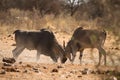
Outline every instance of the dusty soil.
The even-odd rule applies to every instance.
[[[120,56],[119,51],[120,53],[120,47],[119,45],[115,46],[114,47],[112,43],[115,42],[110,36],[108,36],[104,47],[107,53],[107,66],[104,66],[102,62],[101,66],[97,67],[95,66],[98,62],[98,52],[95,48],[94,50],[86,49],[84,52],[83,60],[82,61],[82,65],[79,64],[79,58],[78,60],[79,54],[78,52],[75,60],[73,64],[72,65],[68,59],[65,64],[61,64],[60,61],[57,63],[53,63],[53,62],[49,57],[42,55],[41,54],[39,62],[38,62],[35,61],[36,51],[30,51],[26,49],[22,53],[19,57],[17,61],[13,64],[7,64],[2,62],[2,59],[5,57],[12,57],[12,51],[15,47],[16,46],[11,46],[15,43],[14,40],[14,35],[8,35],[6,36],[0,36],[0,80],[39,80],[120,80]],[[65,34],[61,33],[55,33],[56,37],[60,44],[62,45],[63,40],[67,41],[66,42],[70,39],[70,35]],[[62,35],[64,36],[59,36]],[[103,62],[103,60],[101,61]]]

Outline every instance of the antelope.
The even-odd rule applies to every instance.
[[[99,61],[98,65],[102,64],[101,63],[101,58],[103,54],[104,58],[104,65],[106,65],[106,52],[103,48],[104,43],[106,38],[106,33],[103,29],[103,31],[94,30],[84,29],[81,27],[80,27],[76,29],[73,34],[71,38],[68,42],[66,46],[65,47],[65,43],[63,44],[66,54],[66,58],[67,56],[72,63],[73,63],[74,60],[76,56],[76,52],[79,51],[80,53],[79,60],[80,58],[80,65],[82,62],[82,58],[84,49],[87,48],[97,48],[97,49],[99,52]]]
[[[42,29],[38,31],[26,31],[18,30],[14,31],[15,36],[16,48],[12,51],[13,55],[13,56],[16,60],[18,57],[22,52],[25,48],[29,50],[37,50],[36,60],[38,61],[40,56],[40,54],[41,54],[51,57],[54,62],[57,62],[58,58],[60,57],[62,63],[64,63],[67,59],[65,56],[65,52],[62,48],[58,43],[52,31],[51,31],[47,29]]]

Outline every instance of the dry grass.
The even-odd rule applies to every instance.
[[[0,26],[1,34],[11,33],[13,30],[18,29],[37,29],[44,28],[44,27],[48,28],[48,27],[52,29],[52,30],[56,30],[65,32],[69,33],[75,29],[76,27],[81,26],[85,27],[86,28],[99,28],[101,27],[97,25],[97,20],[81,21],[76,20],[75,18],[70,16],[71,15],[66,15],[62,14],[56,17],[55,16],[51,14],[52,15],[45,15],[44,17],[40,17],[40,15],[38,11],[37,10],[31,11],[25,11],[17,9],[10,9],[7,13],[5,12],[1,12],[0,15],[1,19],[0,20]],[[7,31],[9,32],[6,32]]]
[[[68,16],[66,17],[64,17],[61,15],[56,18],[55,19],[54,15],[47,15],[43,17],[40,17],[38,12],[37,14],[37,11],[33,12],[25,11],[21,11],[16,9],[12,9],[10,10],[9,11],[10,14],[9,15],[6,13],[1,14],[1,16],[4,16],[4,19],[1,19],[0,22],[0,32],[1,32],[0,34],[10,34],[16,29],[29,29],[27,30],[33,29],[48,28],[48,27],[53,30],[55,30],[67,32],[69,33],[70,32],[80,23],[74,19],[73,18]]]
[[[31,30],[39,30],[41,28],[50,28],[53,32],[57,32],[61,33],[62,32],[72,35],[73,31],[78,27],[81,26],[88,29],[97,29],[101,30],[105,29],[106,30],[108,35],[113,36],[114,36],[114,40],[116,40],[112,43],[116,44],[115,43],[117,44],[120,43],[120,31],[119,33],[120,28],[117,26],[119,25],[118,20],[120,19],[114,16],[114,19],[112,21],[108,18],[104,19],[100,18],[97,18],[93,20],[77,20],[73,17],[68,14],[60,14],[59,16],[55,16],[52,14],[46,15],[42,17],[41,16],[38,10],[34,9],[33,10],[33,11],[22,10],[16,9],[10,9],[6,12],[2,11],[0,13],[0,35],[7,35],[12,34],[14,30],[18,29]],[[108,23],[113,21],[109,27],[109,24]],[[118,44],[117,46],[119,46]]]

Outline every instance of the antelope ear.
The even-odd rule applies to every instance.
[[[65,50],[65,41],[63,39],[63,47]]]

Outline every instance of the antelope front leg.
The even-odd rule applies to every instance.
[[[99,49],[99,65],[100,63],[102,54],[103,56],[104,54],[104,64],[106,67],[106,54],[105,50],[101,47]]]
[[[80,49],[82,50],[79,50],[80,54],[79,59],[80,60],[80,64],[82,64],[82,60],[83,52],[84,49]]]
[[[76,54],[78,50],[79,49],[75,46],[73,46],[72,49],[72,62],[71,60],[72,64],[75,59],[76,55]]]
[[[40,51],[37,51],[36,60],[37,63],[40,57]]]
[[[106,67],[106,54],[104,54],[104,64]]]
[[[99,60],[98,67],[101,63],[101,59],[102,55],[99,51]]]
[[[106,67],[106,52],[102,47],[101,49],[101,53],[104,57],[104,64]]]
[[[76,55],[77,54],[73,54],[71,61],[73,63],[75,59]]]

